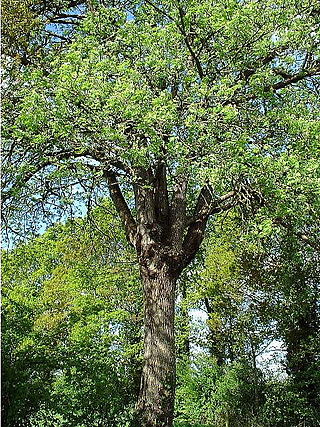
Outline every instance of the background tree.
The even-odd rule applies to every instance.
[[[279,391],[285,396],[292,395],[292,401],[284,402],[279,395],[279,407],[288,411],[288,423],[297,424],[303,421],[308,425],[313,425],[319,417],[318,390],[320,385],[318,358],[320,351],[319,344],[319,259],[319,252],[313,248],[305,244],[304,239],[289,232],[283,232],[271,233],[264,243],[264,251],[251,257],[251,261],[245,261],[244,270],[248,275],[248,279],[251,283],[255,283],[259,290],[265,294],[261,308],[261,314],[275,325],[274,337],[282,341],[286,350],[285,367],[288,375],[287,388]],[[281,425],[281,421],[273,419],[274,425]],[[278,405],[275,401],[271,401],[271,405]],[[291,414],[288,409],[292,405]]]
[[[315,3],[278,1],[261,4],[253,1],[237,2],[135,2],[84,6],[87,15],[70,40],[59,49],[46,49],[40,69],[27,64],[4,108],[10,112],[5,128],[7,146],[3,196],[8,225],[13,230],[18,228],[9,217],[30,219],[30,214],[56,215],[78,198],[82,200],[108,190],[122,220],[128,240],[137,252],[144,289],[145,314],[144,361],[139,403],[143,425],[172,425],[175,381],[174,307],[176,282],[182,271],[194,258],[202,242],[209,217],[240,205],[244,216],[261,209],[260,219],[271,216],[287,226],[289,213],[309,211],[315,216],[317,183],[314,178],[319,162],[316,152],[319,147],[317,115],[317,76],[319,72],[318,30],[319,22]],[[300,195],[301,182],[304,191],[299,199],[291,197],[296,191]],[[304,233],[297,226],[296,233]]]
[[[188,299],[189,307],[207,310],[206,334],[196,341],[190,336],[192,344],[197,343],[197,352],[192,355],[192,363],[179,362],[176,410],[176,419],[179,426],[199,425],[266,426],[298,426],[302,423],[308,426],[318,425],[318,394],[313,392],[319,389],[318,360],[320,350],[318,345],[319,321],[319,282],[318,261],[319,253],[302,238],[279,226],[253,221],[245,231],[238,218],[232,215],[217,223],[203,246],[204,266],[198,266],[198,273],[193,284],[189,279]]]

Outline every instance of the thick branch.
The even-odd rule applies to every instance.
[[[263,87],[264,92],[276,92],[281,89],[288,87],[305,79],[309,77],[316,76],[320,74],[320,66],[319,66],[309,70],[302,71],[293,75],[287,75],[285,79],[274,84]],[[257,99],[258,95],[253,93],[252,93],[247,96],[242,97],[244,98],[239,97],[237,100],[235,95],[231,99],[227,99],[221,104],[226,105],[235,105],[239,104],[244,101],[248,101]],[[247,77],[255,73],[254,69],[251,73],[250,69],[245,71],[248,73]],[[236,95],[241,93],[240,87],[235,94]]]
[[[211,215],[223,211],[230,209],[230,207],[234,206],[234,201],[232,201],[226,204],[224,202],[233,198],[236,194],[236,192],[232,190],[219,198],[213,201],[209,214]]]
[[[174,187],[173,192],[171,207],[170,224],[170,243],[174,250],[176,254],[180,253],[182,248],[183,238],[186,222],[186,202],[187,180],[182,177],[178,179]]]
[[[2,202],[4,202],[11,198],[17,197],[25,185],[38,173],[48,166],[55,165],[58,161],[86,158],[97,160],[103,164],[109,164],[129,174],[131,172],[123,162],[109,158],[102,154],[95,149],[78,152],[65,150],[48,152],[41,160],[32,159],[32,167],[23,173],[16,175],[16,181],[12,184],[10,188],[2,192]],[[11,147],[7,157],[7,162],[12,164],[11,157],[14,149]],[[97,166],[96,166],[81,162],[89,168],[93,169],[97,169]]]
[[[58,38],[64,41],[69,42],[71,41],[71,39],[60,34],[54,33],[50,31],[47,31],[46,29],[46,34],[55,38]]]
[[[136,181],[134,184],[135,199],[137,214],[137,222],[142,225],[142,224],[148,227],[156,223],[155,203],[154,180],[155,178],[150,167],[148,170],[142,167],[136,167],[135,170]]]
[[[76,19],[80,20],[85,18],[85,15],[76,14],[70,13],[62,13],[62,12],[57,14],[52,17],[49,18],[51,22],[62,19]],[[72,24],[72,21],[71,22]]]
[[[109,169],[104,171],[104,176],[107,180],[110,196],[123,223],[128,241],[135,247],[136,239],[137,227],[135,221],[124,197],[121,190],[115,174],[111,169]]]
[[[209,300],[209,298],[207,297],[204,298],[204,302],[206,309],[206,310],[208,314],[209,315],[213,313],[214,311],[211,306]]]
[[[187,266],[194,258],[204,238],[204,235],[208,220],[210,215],[225,211],[231,208],[235,205],[234,197],[235,195],[235,191],[231,191],[217,199],[213,199],[213,193],[210,185],[206,185],[201,190],[194,213],[194,219],[190,224],[182,246],[183,252],[183,262],[182,260],[183,267]],[[226,204],[225,202],[229,200]]]
[[[169,205],[167,185],[166,166],[164,162],[161,162],[158,166],[155,175],[155,206],[156,216],[158,220],[161,224],[165,224],[168,222],[169,210]]]
[[[316,75],[320,73],[320,67],[310,70],[301,72],[291,76],[290,77],[275,84],[264,89],[267,91],[271,89],[274,91],[284,88],[300,81],[308,77],[310,77]]]

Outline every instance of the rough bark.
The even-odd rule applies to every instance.
[[[141,425],[147,427],[171,427],[173,422],[175,379],[175,348],[174,317],[176,277],[168,264],[156,256],[154,261],[152,270],[145,266],[140,267],[144,286],[144,302],[145,306],[144,321],[144,362],[138,406]]]

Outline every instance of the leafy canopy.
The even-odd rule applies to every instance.
[[[311,223],[318,205],[319,185],[319,122],[316,117],[319,106],[318,88],[319,60],[319,22],[315,1],[220,1],[179,1],[156,2],[96,3],[79,8],[78,14],[82,18],[67,42],[61,43],[59,48],[48,45],[41,63],[24,67],[15,88],[3,105],[9,112],[4,133],[8,143],[8,165],[5,171],[4,199],[22,198],[33,213],[44,214],[39,205],[43,199],[49,200],[48,214],[57,211],[76,201],[78,192],[81,199],[94,192],[105,191],[103,173],[110,168],[128,185],[141,180],[141,170],[154,170],[162,163],[166,164],[169,189],[181,176],[188,177],[189,187],[188,203],[192,202],[200,185],[210,182],[215,196],[236,188],[238,202],[245,206],[263,198],[268,210],[272,210],[274,217],[288,217],[297,212],[309,214]],[[18,206],[12,207],[9,216],[22,214]],[[81,184],[75,191],[75,181]]]

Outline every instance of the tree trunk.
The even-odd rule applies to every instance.
[[[187,219],[187,194],[188,180],[184,173],[176,175],[170,200],[167,185],[166,164],[160,159],[155,172],[151,166],[147,169],[139,167],[130,170],[135,198],[136,215],[134,216],[123,194],[115,172],[110,168],[104,171],[104,175],[107,180],[110,194],[123,223],[128,241],[135,249],[138,257],[144,289],[145,314],[144,321],[144,361],[139,398],[137,407],[139,416],[139,426],[148,427],[171,427],[173,423],[175,380],[175,340],[174,325],[176,280],[184,269],[194,258],[204,237],[205,228],[210,215],[231,208],[224,202],[234,196],[234,190],[214,201],[212,188],[207,185],[201,190],[192,217]]]
[[[144,288],[144,302],[145,306],[144,321],[144,362],[138,406],[141,426],[148,427],[171,427],[173,422],[174,399],[176,370],[175,365],[175,338],[174,329],[175,295],[176,276],[171,270],[168,264],[161,261],[151,269],[144,266],[141,267],[141,272]]]

